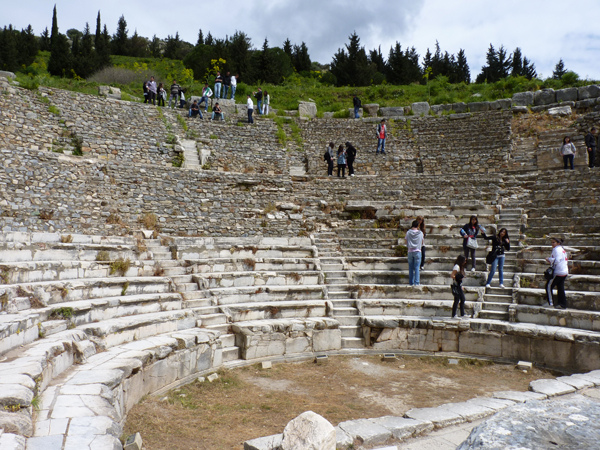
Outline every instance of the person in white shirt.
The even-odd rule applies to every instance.
[[[247,100],[248,122],[249,124],[253,124],[253,114],[254,106],[253,101],[250,95],[248,93]]]
[[[234,100],[235,102],[235,94],[237,86],[237,82],[239,77],[239,75],[234,75],[236,76],[231,77],[231,100]]]
[[[409,285],[420,285],[420,275],[421,251],[424,237],[423,234],[419,228],[419,224],[417,220],[414,220],[411,225],[411,229],[407,231],[405,238],[407,243],[409,271]]]
[[[552,306],[553,302],[552,290],[556,287],[557,291],[557,301],[555,307],[565,309],[567,308],[566,296],[564,286],[565,280],[568,274],[568,256],[562,245],[564,240],[552,236],[551,243],[553,248],[551,256],[545,260],[552,266],[554,270],[552,278],[547,281],[546,288],[547,297],[549,305]]]

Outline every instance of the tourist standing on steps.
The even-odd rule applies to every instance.
[[[236,74],[235,76],[231,78],[231,100],[235,101],[235,94],[237,86],[237,82],[239,77],[240,76]]]
[[[156,103],[157,86],[153,76],[151,76],[150,80],[148,83],[148,102],[149,104],[151,100],[154,106]]]
[[[176,82],[174,79],[170,88],[170,93],[168,107],[171,108],[171,103],[174,99],[174,107],[176,107],[178,102],[179,95],[181,88]]]
[[[342,178],[345,178],[345,170],[347,162],[347,157],[346,152],[343,145],[340,145],[338,149],[337,156],[337,173],[338,179],[340,176],[340,171],[342,175]]]
[[[258,114],[261,115],[262,104],[263,94],[262,90],[259,86],[258,91],[254,92],[253,94],[257,101],[257,106]]]
[[[497,235],[490,236],[488,237],[485,233],[481,233],[485,240],[492,240],[492,251],[496,256],[491,265],[490,271],[486,283],[486,288],[490,288],[493,277],[497,267],[499,274],[499,287],[504,289],[503,268],[505,260],[505,251],[510,251],[510,242],[507,230],[506,228],[501,228]]]
[[[426,235],[426,233],[424,219],[422,216],[417,216],[417,218],[416,219],[419,225],[419,228],[423,234],[423,243],[421,249],[421,257],[420,270],[424,270],[425,260],[425,255],[426,257],[424,239]]]
[[[589,168],[594,168],[595,164],[596,144],[596,130],[593,126],[589,133],[585,137],[585,142],[588,154]]]
[[[406,234],[405,240],[406,240],[408,252],[409,278],[409,285],[413,286],[416,285],[420,285],[420,275],[421,253],[421,249],[423,245],[423,234],[419,228],[418,220],[414,220],[412,223],[411,228]]]
[[[253,124],[253,114],[254,106],[253,101],[250,95],[248,93],[247,98],[247,106],[248,118],[248,122],[249,124]]]
[[[143,84],[143,90],[144,102],[142,103],[147,103],[148,101],[148,81],[144,81]]]
[[[165,106],[166,92],[163,86],[163,83],[160,83],[158,86],[157,94],[158,98],[158,106],[161,106],[161,102],[163,107]]]
[[[184,92],[185,91],[181,88],[180,88],[179,93],[179,103],[180,103],[179,107],[182,109],[184,108],[186,104],[186,100]]]
[[[378,142],[376,152],[376,154],[379,154],[379,150],[381,146],[381,154],[385,154],[385,142],[387,135],[386,119],[382,119],[380,123],[377,127],[377,134]]]
[[[335,150],[334,143],[330,142],[326,149],[324,156],[324,160],[327,162],[328,168],[328,176],[332,176],[333,172],[334,163],[335,155]]]
[[[262,113],[263,115],[267,115],[269,114],[270,96],[266,90],[264,93],[264,100],[262,109],[263,109]]]
[[[356,93],[353,98],[354,116],[355,120],[359,118],[359,110],[361,107],[361,100],[357,97]]]
[[[228,71],[223,79],[223,94],[222,98],[227,99],[227,96],[231,86],[231,77],[232,79],[230,72]]]
[[[214,88],[215,86],[215,99],[219,99],[221,95],[221,89],[223,81],[223,79],[220,73],[220,72],[217,71],[217,75],[216,73]]]
[[[209,99],[212,95],[212,91],[208,85],[206,82],[202,90],[201,97],[199,104],[200,106],[204,101],[205,107],[205,112],[207,112]]]
[[[353,165],[356,157],[357,151],[354,147],[350,142],[345,142],[346,148],[347,159],[348,171],[348,175],[352,177],[354,177],[354,169]]]
[[[460,305],[460,313],[461,317],[466,315],[464,307],[465,301],[464,289],[462,285],[462,282],[465,276],[465,269],[467,262],[467,260],[464,255],[459,255],[455,261],[451,277],[453,280],[451,288],[454,299],[452,310],[452,318],[455,318],[458,306]]]
[[[546,287],[547,299],[550,306],[554,305],[552,291],[556,286],[557,292],[557,299],[555,307],[565,309],[567,308],[566,296],[564,286],[565,280],[568,274],[568,257],[566,252],[562,245],[564,240],[552,236],[551,240],[551,244],[553,248],[551,256],[546,259],[546,260],[554,270],[552,278],[547,281]]]
[[[570,163],[570,169],[574,171],[574,156],[576,153],[576,149],[574,145],[571,141],[569,136],[565,136],[563,140],[563,145],[561,146],[560,153],[563,156],[564,168],[566,171],[568,168],[568,163]]]
[[[465,257],[468,262],[470,253],[472,260],[472,267],[471,271],[475,272],[476,268],[476,255],[477,243],[476,239],[479,231],[485,232],[484,228],[479,226],[477,216],[472,215],[470,218],[469,222],[461,228],[460,233],[463,238],[463,248]]]

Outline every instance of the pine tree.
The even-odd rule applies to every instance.
[[[283,49],[283,50],[289,57],[291,61],[293,57],[293,47],[288,37],[284,42]]]
[[[201,29],[199,29],[198,37],[196,45],[204,45],[204,38],[203,33]]]
[[[46,27],[40,36],[40,50],[43,51],[50,51],[51,46],[50,45],[50,36],[48,28]]]
[[[295,70],[298,72],[310,71],[311,67],[311,62],[305,42],[302,42],[300,46],[294,46],[293,55],[292,59],[294,66]]]
[[[129,42],[129,52],[130,56],[137,57],[145,57],[149,56],[149,42],[147,38],[138,35],[137,30],[135,30],[134,33]]]
[[[87,21],[81,39],[81,44],[79,50],[79,54],[74,54],[75,59],[74,62],[74,69],[77,75],[83,78],[86,78],[92,75],[95,71],[97,58],[93,46],[93,38]]]
[[[14,29],[9,25],[8,29],[5,25],[4,30],[0,30],[0,69],[13,72],[19,70],[19,65],[17,47],[17,37]]]
[[[565,67],[564,62],[562,58],[561,57],[559,61],[556,65],[553,72],[552,78],[555,79],[561,79],[562,76],[568,71]]]
[[[523,61],[521,49],[518,46],[514,51],[512,57],[512,65],[511,76],[518,76],[523,75]]]
[[[161,57],[161,42],[159,38],[155,34],[152,39],[152,40],[149,45],[149,51],[152,57],[157,58]]]
[[[204,40],[204,44],[208,46],[212,46],[214,43],[214,39],[209,30],[209,32]]]
[[[19,66],[24,67],[31,65],[34,61],[38,51],[38,42],[30,24],[26,29],[21,31],[17,38],[16,44],[18,49],[18,62]]]
[[[95,59],[94,70],[97,71],[109,65],[110,65],[110,39],[106,25],[104,25],[104,30],[102,30],[100,11],[99,10],[97,17],[94,42],[95,52]]]
[[[463,49],[460,49],[457,55],[456,64],[456,78],[455,82],[458,83],[463,82],[469,85],[470,81],[470,72],[465,52]]]
[[[48,64],[48,71],[51,75],[60,76],[70,76],[72,67],[72,57],[68,40],[66,36],[59,33],[57,18],[56,6],[54,6],[52,24],[51,43],[50,58]]]
[[[371,84],[375,71],[368,60],[364,47],[360,46],[360,39],[354,31],[349,37],[350,42],[346,46],[346,50],[342,49],[338,50],[331,64],[331,72],[336,77],[338,86],[346,85],[355,86],[366,86]]]
[[[535,64],[531,63],[525,56],[523,59],[523,68],[522,75],[526,77],[526,78],[530,80],[536,77],[537,73],[535,69]]]
[[[383,56],[381,52],[381,47],[378,47],[378,49],[374,49],[369,52],[369,61],[373,64],[375,65],[376,71],[382,74],[386,73],[385,72],[385,62]]]
[[[117,55],[129,56],[129,44],[128,37],[127,22],[122,14],[118,21],[117,30],[112,40],[112,54]]]

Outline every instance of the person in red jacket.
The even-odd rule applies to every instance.
[[[382,119],[380,123],[377,127],[377,131],[378,143],[377,145],[376,154],[379,154],[379,150],[381,146],[381,154],[385,154],[385,141],[387,136],[386,121],[385,119]]]

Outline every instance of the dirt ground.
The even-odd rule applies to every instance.
[[[146,450],[171,449],[222,450],[241,449],[245,440],[280,433],[289,421],[304,411],[311,410],[323,416],[335,425],[346,420],[402,414],[413,407],[431,407],[446,403],[463,401],[478,396],[489,396],[493,391],[506,390],[526,391],[530,381],[550,376],[548,372],[536,368],[525,373],[510,365],[502,365],[480,360],[460,359],[458,365],[449,363],[447,358],[401,356],[394,362],[385,362],[378,356],[331,356],[327,363],[318,365],[313,362],[278,364],[271,369],[262,370],[259,365],[219,372],[220,378],[214,382],[196,382],[171,392],[164,398],[148,397],[130,411],[125,428],[124,436],[140,431]]]

